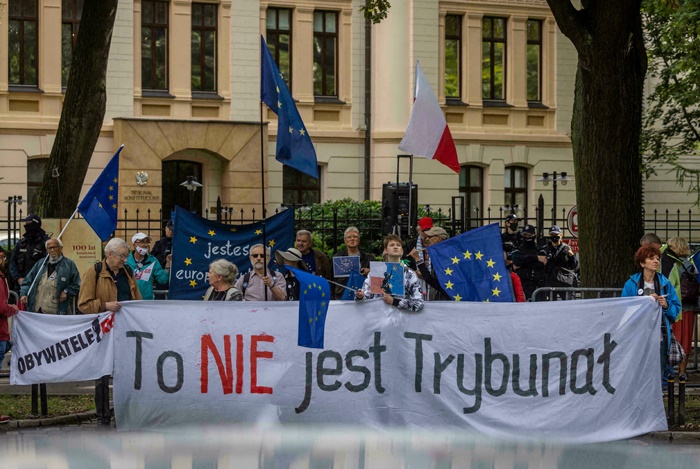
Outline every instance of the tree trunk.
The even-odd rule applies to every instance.
[[[74,51],[61,117],[39,195],[39,212],[42,217],[66,218],[71,215],[77,206],[84,179],[103,124],[106,105],[106,71],[113,28],[118,4],[118,0],[85,0],[76,45]],[[59,177],[53,177],[55,167],[58,171]]]
[[[574,43],[579,55],[572,122],[572,140],[577,196],[582,281],[586,287],[621,287],[629,276],[637,270],[632,258],[643,232],[642,208],[643,192],[639,149],[642,117],[643,88],[647,62],[643,39],[641,15],[641,0],[627,0],[606,1],[592,0],[582,2],[584,9],[576,11],[568,1],[548,0],[561,31]]]

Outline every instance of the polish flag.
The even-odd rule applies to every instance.
[[[416,64],[415,99],[407,129],[398,149],[414,155],[437,160],[457,173],[461,172],[454,142],[442,111],[436,97],[422,71],[417,61]]]

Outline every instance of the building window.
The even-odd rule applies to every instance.
[[[462,21],[462,17],[458,15],[446,15],[445,20],[445,94],[446,98],[458,99],[461,98],[461,54],[462,36],[461,31]]]
[[[283,168],[283,205],[298,205],[320,203],[320,176],[318,180],[286,165]],[[319,176],[322,170],[319,168]]]
[[[279,8],[268,8],[266,19],[266,40],[268,48],[280,71],[290,91],[292,90],[292,75],[291,71],[292,55],[292,36],[291,23],[292,13],[291,9]]]
[[[83,0],[62,0],[62,86],[67,86],[72,59],[72,55],[76,44],[83,5]]]
[[[337,72],[336,67],[338,39],[337,27],[338,19],[337,12],[321,11],[315,11],[314,16],[313,29],[314,33],[313,58],[314,96],[322,96],[337,97]]]
[[[506,18],[484,17],[482,21],[482,98],[485,100],[505,100],[506,50]]]
[[[38,86],[38,81],[37,65],[38,61],[38,0],[9,0],[8,29],[8,57],[9,85],[23,85]]]
[[[142,0],[141,25],[141,55],[142,77],[142,89],[149,90],[168,90],[168,53],[167,49],[168,43],[168,1],[158,0]]]
[[[460,194],[464,199],[465,203],[464,210],[467,228],[473,228],[479,226],[478,219],[483,217],[483,168],[475,166],[462,166],[460,170],[459,189]]]
[[[36,158],[27,161],[27,191],[28,213],[38,213],[38,196],[43,183],[43,179],[49,158]]]
[[[217,88],[216,72],[217,60],[217,4],[192,3],[191,74],[191,85],[193,91],[214,92]]]
[[[541,93],[542,51],[542,21],[538,20],[527,20],[527,100],[540,102],[542,100]]]
[[[527,202],[527,169],[522,167],[507,167],[505,170],[505,179],[504,183],[505,191],[505,204],[508,209],[513,209],[517,208],[523,211],[522,216],[526,216]]]

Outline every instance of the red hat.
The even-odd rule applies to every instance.
[[[433,226],[433,222],[432,218],[428,217],[424,217],[418,220],[418,225],[421,230],[424,231],[431,229]]]

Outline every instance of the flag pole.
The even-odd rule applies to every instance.
[[[267,276],[267,264],[268,260],[266,255],[267,251],[266,228],[266,214],[265,191],[264,183],[265,185],[265,152],[264,137],[263,133],[264,129],[263,120],[263,102],[261,98],[260,103],[260,131],[261,153],[261,190],[262,212],[262,234],[263,254],[264,276]],[[263,288],[264,294],[264,301],[268,301],[267,288]]]
[[[408,209],[408,228],[407,237],[411,236],[412,232],[411,228],[412,218],[412,190],[413,182],[412,184],[413,168],[413,159],[414,155],[410,153],[409,166],[409,186]]]

